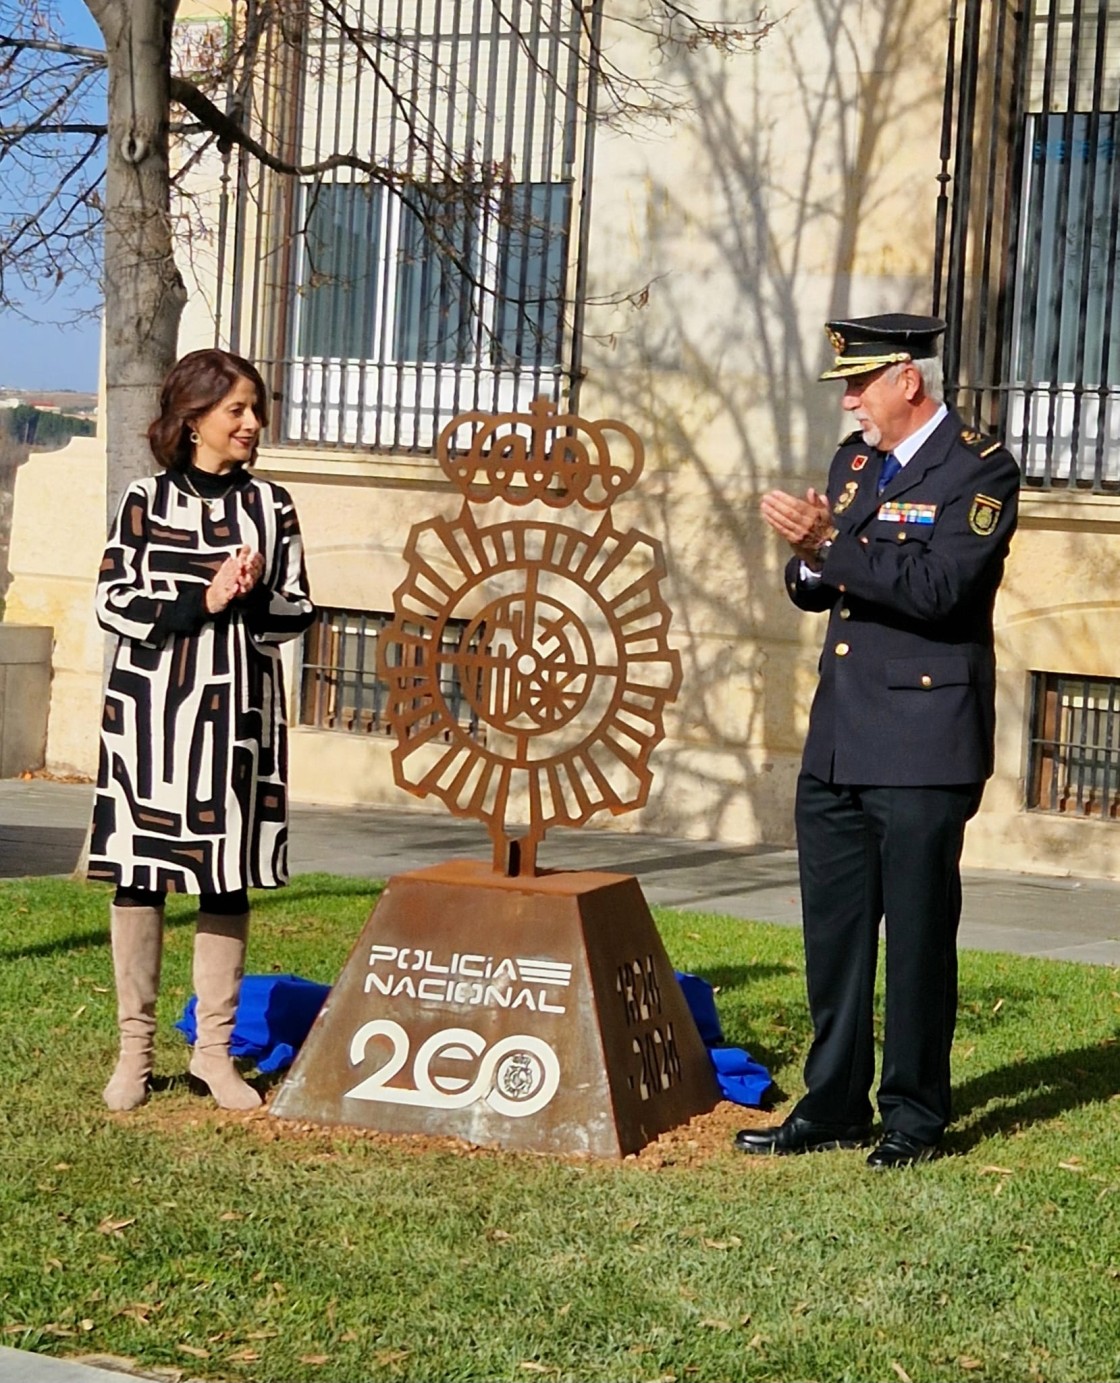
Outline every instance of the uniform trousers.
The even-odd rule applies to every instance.
[[[924,787],[853,786],[828,783],[803,772],[798,781],[796,812],[808,993],[814,1036],[805,1068],[807,1092],[796,1108],[798,1116],[825,1123],[851,1125],[870,1123],[874,1061],[873,1005],[880,922],[885,915],[886,993],[883,1057],[878,1102],[885,1131],[898,1130],[924,1143],[937,1143],[950,1119],[950,1055],[957,1010],[957,933],[961,909],[960,862],[965,826],[979,806],[983,784]]]

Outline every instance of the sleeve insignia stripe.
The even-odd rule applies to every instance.
[[[1003,502],[977,492],[974,497],[969,511],[968,520],[970,529],[979,536],[989,536],[996,529]]]
[[[833,507],[833,513],[838,514],[843,513],[855,500],[859,487],[857,481],[847,481],[843,491],[836,501]]]

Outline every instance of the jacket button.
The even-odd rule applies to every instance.
[[[865,536],[861,536],[859,541],[863,545],[869,545],[869,538]]]
[[[851,617],[851,613],[850,609],[846,607],[842,607],[839,611],[839,618],[846,620]]]
[[[920,678],[921,686],[926,689],[932,688],[933,680],[931,676],[926,674]]]
[[[906,541],[907,536],[904,530],[900,530],[897,535],[897,541],[902,542]]]
[[[842,642],[836,645],[835,652],[838,657],[844,657],[849,653],[850,649],[849,644]]]

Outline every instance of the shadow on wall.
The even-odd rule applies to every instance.
[[[700,50],[676,55],[673,77],[691,93],[691,115],[671,134],[675,153],[663,165],[688,169],[676,182],[660,174],[656,156],[630,185],[628,213],[652,282],[649,303],[609,337],[609,350],[587,352],[601,403],[638,427],[647,442],[647,476],[617,518],[659,536],[666,548],[672,643],[681,650],[685,674],[680,697],[667,718],[667,737],[653,754],[654,783],[642,825],[660,831],[732,840],[788,838],[792,832],[792,791],[823,621],[798,614],[785,598],[780,573],[787,556],[758,516],[757,498],[775,483],[799,492],[822,481],[842,424],[837,388],[816,382],[829,359],[824,320],[880,310],[929,310],[946,33],[941,6],[932,6],[928,24],[892,0],[855,5],[817,0],[787,14],[755,57],[726,61]],[[608,191],[592,213],[599,223],[623,206]],[[911,225],[891,226],[884,218],[918,205]],[[925,130],[920,150],[907,150],[901,131]],[[589,332],[608,319],[591,312]]]

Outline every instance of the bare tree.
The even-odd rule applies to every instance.
[[[345,167],[387,186],[422,214],[430,234],[440,236],[439,217],[416,200],[409,176],[396,167],[341,147],[313,160],[301,158],[290,137],[258,119],[262,54],[286,53],[288,62],[310,62],[305,41],[310,26],[331,26],[353,57],[387,82],[383,56],[401,37],[366,25],[352,0],[245,0],[235,32],[186,56],[176,53],[173,29],[178,0],[84,0],[104,39],[104,49],[87,49],[61,40],[56,0],[0,0],[0,198],[19,210],[0,220],[0,305],[18,309],[25,293],[99,272],[104,291],[109,511],[114,512],[122,490],[151,464],[142,440],[159,383],[173,361],[186,291],[175,261],[173,132],[187,136],[186,168],[212,143],[224,151],[236,146],[278,177],[303,178]],[[729,53],[757,47],[772,26],[765,12],[729,22],[697,13],[690,0],[621,0],[614,20],[652,37],[665,54],[707,47]],[[597,41],[599,0],[573,0],[582,25],[579,57],[598,77],[597,119],[634,120],[670,117],[688,102],[688,92],[656,72],[633,74],[613,63]],[[466,186],[503,178],[503,168],[464,167],[462,153],[449,146],[404,89],[388,92],[415,140],[426,149],[427,185]],[[505,25],[512,23],[500,0],[487,0]]]

